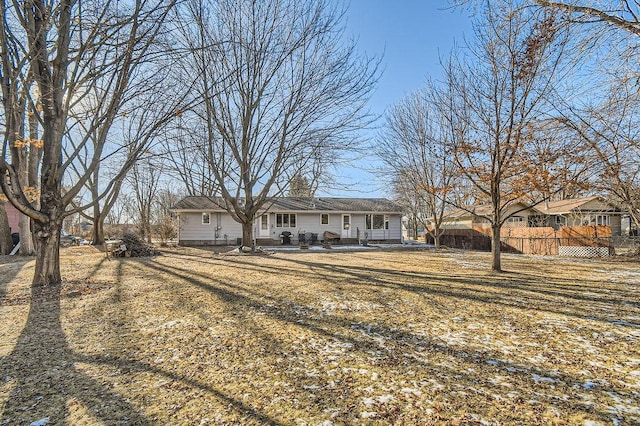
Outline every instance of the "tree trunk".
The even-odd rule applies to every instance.
[[[54,222],[41,223],[34,220],[34,230],[36,258],[35,271],[32,286],[60,285],[61,281],[59,250],[61,225]]]
[[[105,240],[104,235],[104,223],[105,217],[101,214],[99,214],[94,217],[93,229],[92,232],[92,237],[93,245],[103,245]]]
[[[6,211],[5,202],[0,202],[0,254],[7,255],[12,251],[13,245],[11,234],[11,230],[9,225],[8,216]]]
[[[32,230],[31,223],[31,218],[21,213],[19,218],[20,240],[20,247],[19,251],[20,255],[25,256],[32,256],[34,253],[34,247]]]
[[[434,239],[434,243],[435,249],[439,249],[440,247],[440,238],[441,234],[440,227],[437,225],[434,226],[434,231],[433,235]]]
[[[492,239],[491,243],[492,253],[492,270],[499,272],[501,271],[501,256],[500,233],[501,228],[499,224],[492,224]]]
[[[242,223],[242,245],[245,246],[254,248],[253,247],[253,220],[251,220],[246,223]]]

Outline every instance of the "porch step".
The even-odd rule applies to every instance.
[[[281,245],[281,240],[279,239],[263,238],[257,238],[256,241],[256,245],[259,246],[268,246]]]

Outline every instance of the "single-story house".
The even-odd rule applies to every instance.
[[[616,206],[603,198],[598,196],[590,196],[581,198],[567,199],[542,203],[535,207],[541,218],[546,218],[547,222],[537,226],[550,226],[557,229],[561,226],[574,226],[605,225],[610,226],[612,231],[612,235],[617,236],[621,235],[621,220],[624,212]]]
[[[518,227],[552,227],[556,229],[562,226],[606,225],[611,227],[612,235],[617,236],[621,235],[621,223],[624,212],[612,203],[598,196],[585,197],[543,202],[532,207],[517,201],[508,207],[507,213],[513,213],[513,216],[508,219],[505,226]],[[467,210],[461,209],[456,209],[449,212],[442,227],[448,229],[457,229],[472,228],[475,224],[489,223],[483,216],[491,215],[492,209],[490,205],[478,205]]]
[[[446,213],[442,225],[442,229],[471,229],[475,225],[489,224],[491,222],[486,218],[491,216],[493,211],[492,206],[484,204],[465,209],[457,208]],[[528,226],[530,216],[536,215],[536,211],[525,204],[521,202],[515,202],[506,207],[505,214],[513,215],[507,220],[507,226],[512,226],[517,227],[524,226]]]
[[[347,244],[357,243],[363,240],[375,242],[400,243],[402,238],[401,219],[403,210],[396,204],[386,199],[312,197],[276,197],[266,204],[263,211],[258,214],[254,222],[254,237],[258,245],[276,245],[289,242],[296,244],[303,241],[310,243],[324,240],[329,237],[336,242]],[[171,210],[177,214],[179,223],[178,241],[182,245],[235,245],[241,242],[242,228],[223,207],[224,201],[220,198],[188,196],[176,203]]]

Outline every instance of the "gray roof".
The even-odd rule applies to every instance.
[[[353,198],[309,197],[276,197],[263,206],[270,211],[285,211],[289,212],[298,211],[324,211],[347,212],[367,212],[402,213],[402,208],[397,204],[389,200],[382,198]],[[224,200],[219,197],[187,196],[178,202],[173,206],[172,210],[181,211],[189,210],[193,211],[214,210],[224,210]]]

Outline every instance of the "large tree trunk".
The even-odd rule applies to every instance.
[[[251,247],[253,247],[253,220],[252,220],[247,223],[242,223],[242,246]]]
[[[104,235],[104,223],[105,219],[104,215],[99,212],[94,215],[93,225],[92,236],[93,245],[103,245],[105,240]],[[95,213],[95,208],[94,211]]]
[[[31,218],[21,213],[19,218],[20,240],[20,247],[19,251],[20,255],[27,256],[32,256],[35,250],[34,247],[32,231],[31,224]]]
[[[36,259],[35,271],[32,286],[58,285],[61,283],[60,262],[59,253],[60,235],[61,225],[52,221],[45,223],[34,221],[34,230]]]
[[[12,251],[13,245],[11,234],[11,230],[9,225],[8,216],[6,211],[5,202],[0,202],[0,254],[7,255]]]
[[[439,249],[440,247],[440,240],[441,234],[440,227],[437,225],[434,226],[434,231],[433,235],[434,239],[434,243],[435,249]]]
[[[500,232],[500,228],[501,228],[499,224],[492,224],[492,239],[491,243],[492,255],[492,270],[500,272],[501,270],[501,255]]]

